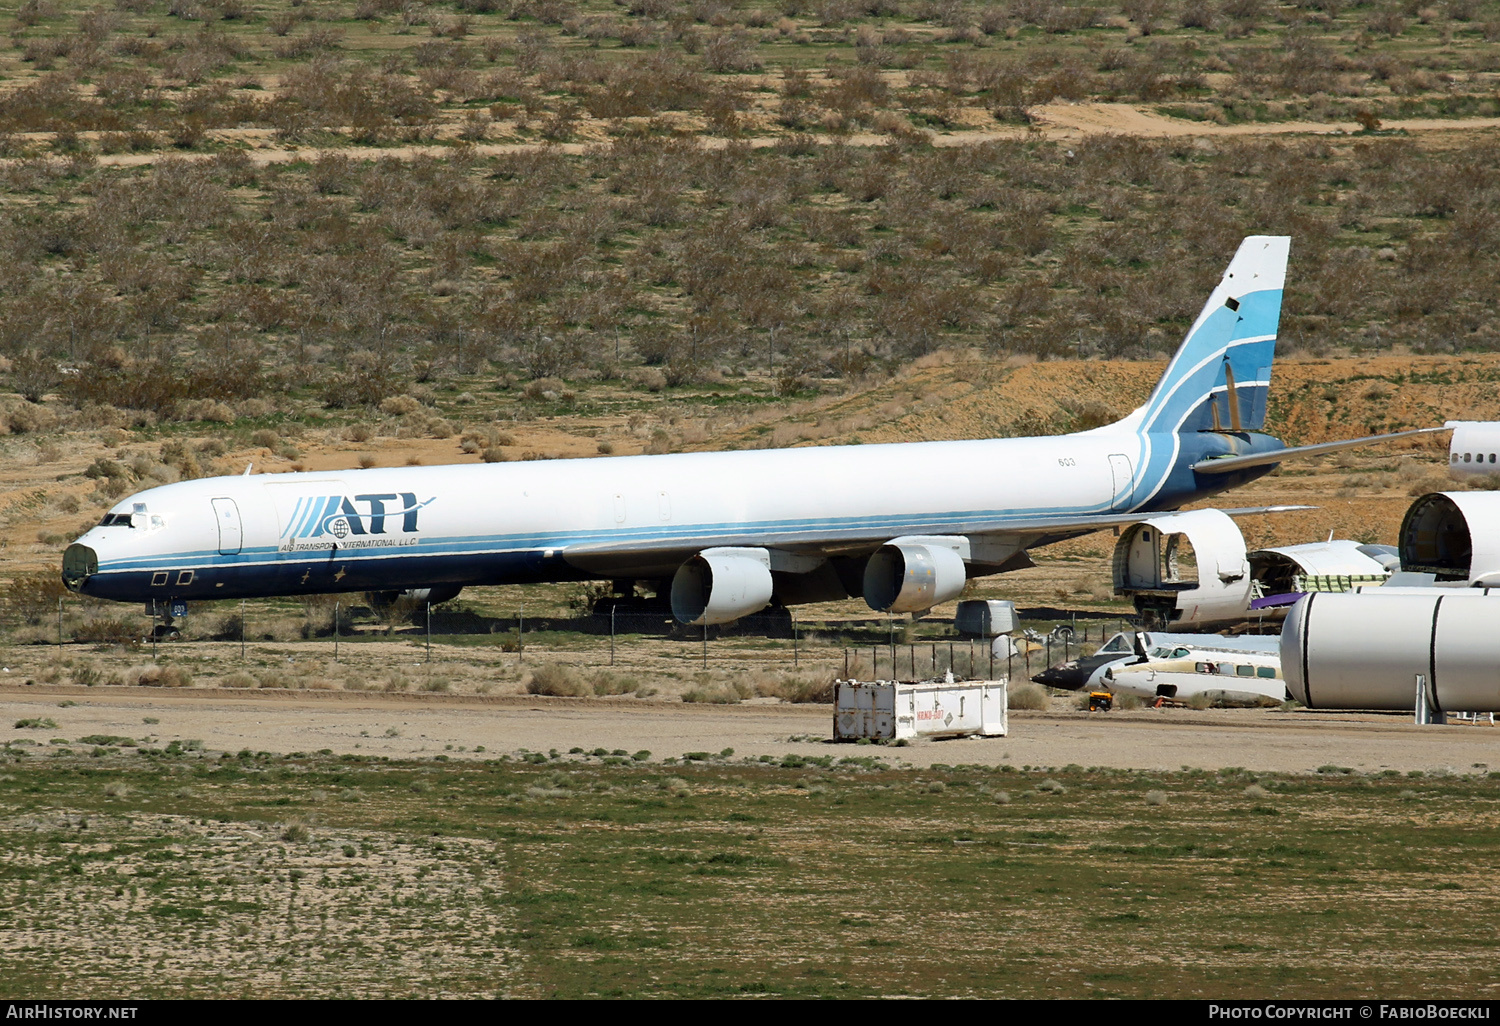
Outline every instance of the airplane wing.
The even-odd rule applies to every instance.
[[[1070,535],[1132,524],[1173,512],[1157,510],[1128,513],[1058,516],[1017,514],[999,517],[977,517],[969,521],[936,518],[930,523],[914,521],[895,527],[889,525],[829,530],[826,526],[812,525],[802,529],[782,529],[760,532],[748,527],[736,530],[729,526],[720,534],[696,531],[690,539],[654,536],[637,540],[630,539],[565,547],[560,553],[568,563],[585,571],[606,573],[623,564],[640,560],[673,565],[704,549],[716,547],[756,547],[827,556],[868,553],[894,537],[920,535],[1007,537],[1025,541],[1020,547],[1036,543],[1032,540],[1054,534]],[[1316,509],[1302,504],[1224,509],[1227,516],[1242,516]]]
[[[1291,458],[1321,454],[1400,438],[1451,430],[1450,426],[1409,430],[1390,434],[1366,436],[1359,438],[1283,449],[1247,455],[1214,457],[1196,462],[1190,467],[1193,471],[1201,473],[1225,473],[1246,468],[1279,463]]]

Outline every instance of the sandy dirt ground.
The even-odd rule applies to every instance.
[[[1029,126],[995,127],[972,126],[957,132],[926,133],[935,147],[956,147],[1033,137],[1070,142],[1094,135],[1125,135],[1148,138],[1308,135],[1347,135],[1362,131],[1359,123],[1292,121],[1224,125],[1169,116],[1125,103],[1095,102],[1061,102],[1032,107]],[[456,124],[443,127],[431,144],[324,148],[283,144],[269,128],[217,129],[205,134],[223,143],[243,148],[254,163],[266,164],[313,160],[329,153],[371,160],[386,158],[411,159],[417,156],[445,157],[453,154],[459,128]],[[546,149],[559,153],[578,154],[611,142],[602,124],[589,122],[579,134],[584,138],[569,142],[533,141],[470,143],[466,152],[483,157]],[[1500,128],[1500,118],[1383,120],[1382,131],[1429,135],[1466,134]],[[102,154],[96,158],[102,166],[137,166],[150,164],[166,156],[185,160],[213,159],[214,152],[185,153],[176,151]],[[697,143],[707,149],[721,149],[732,143],[757,148],[774,146],[786,137],[783,132],[738,139],[701,135]],[[886,145],[892,139],[886,133],[860,132],[817,138],[820,142],[864,147]],[[19,133],[24,142],[50,143],[52,132]],[[87,139],[99,133],[84,132],[78,134]]]
[[[331,692],[316,697],[195,691],[167,693],[149,688],[6,687],[0,690],[0,737],[30,739],[47,747],[52,739],[109,735],[129,737],[153,746],[198,739],[209,752],[234,751],[355,753],[396,758],[490,758],[518,752],[600,748],[651,751],[653,760],[732,748],[736,757],[764,755],[876,755],[896,765],[968,764],[1061,767],[1070,764],[1146,770],[1240,767],[1260,772],[1308,773],[1332,765],[1369,773],[1384,770],[1464,773],[1500,764],[1500,729],[1485,723],[1416,727],[1407,715],[1259,710],[1143,710],[1093,715],[1064,709],[1067,699],[1057,699],[1049,712],[1012,712],[1008,738],[920,741],[904,748],[830,745],[831,710],[828,706],[749,703],[737,706],[675,706],[626,700],[579,700],[520,697],[376,696]],[[56,730],[18,729],[11,724],[36,717],[54,720]]]

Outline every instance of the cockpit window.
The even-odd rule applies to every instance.
[[[132,526],[132,515],[128,513],[106,513],[98,526],[103,527],[120,526],[128,528]]]
[[[1100,652],[1113,653],[1127,653],[1133,650],[1128,638],[1127,640],[1123,634],[1118,634],[1099,650]]]

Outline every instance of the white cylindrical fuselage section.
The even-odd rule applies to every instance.
[[[1281,641],[1282,672],[1291,695],[1311,708],[1412,710],[1418,674],[1424,679],[1438,711],[1500,712],[1500,593],[1484,589],[1435,588],[1383,596],[1377,591],[1354,594],[1310,594],[1299,601],[1287,618]]]
[[[1492,476],[1500,474],[1500,422],[1460,422],[1450,421],[1445,425],[1453,428],[1450,442],[1449,459],[1450,471],[1456,476],[1465,477]]]

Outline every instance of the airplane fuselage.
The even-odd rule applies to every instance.
[[[1250,434],[1151,435],[1122,425],[1055,437],[823,447],[208,478],[152,488],[120,503],[65,553],[64,578],[70,589],[119,601],[192,600],[605,578],[669,576],[683,560],[706,547],[756,545],[783,551],[867,555],[891,537],[906,535],[982,535],[1015,552],[1084,532],[1057,526],[1059,519],[1172,508],[1237,485],[1272,468],[1256,468],[1241,474],[1195,475],[1186,467],[1207,456],[1280,447],[1270,436]],[[973,573],[995,572],[1004,559],[976,559]]]

